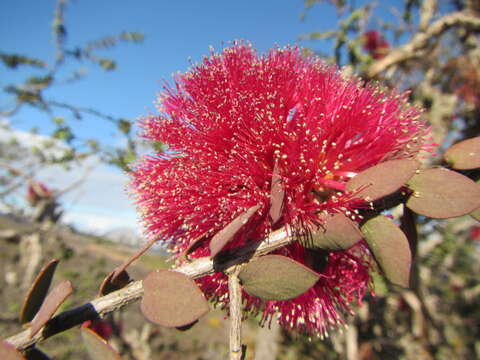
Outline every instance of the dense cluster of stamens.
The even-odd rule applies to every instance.
[[[415,157],[421,147],[425,131],[417,110],[406,103],[406,96],[364,84],[357,79],[346,80],[332,67],[315,58],[302,56],[297,48],[275,49],[260,57],[249,44],[240,43],[223,50],[221,54],[213,53],[188,72],[176,76],[174,88],[167,86],[157,102],[160,115],[144,118],[142,123],[147,139],[168,143],[168,151],[145,158],[134,171],[133,186],[148,235],[161,239],[178,256],[201,236],[197,246],[190,257],[209,256],[209,240],[240,214],[255,205],[261,206],[226,247],[238,247],[248,242],[260,240],[273,229],[287,225],[298,234],[305,234],[323,223],[320,214],[341,212],[358,222],[358,209],[366,205],[345,190],[345,183],[359,172],[386,160]],[[325,335],[328,327],[342,323],[341,312],[349,312],[351,302],[362,298],[368,287],[369,256],[362,243],[349,250],[329,253],[325,267],[320,270],[322,277],[315,286],[304,294],[292,300],[263,302],[244,293],[244,302],[247,310],[264,312],[264,321],[269,320],[278,311],[280,323],[289,328]],[[221,303],[228,302],[226,279],[221,273],[198,281],[207,296]],[[280,219],[273,221],[270,215],[272,178],[276,171],[284,194]],[[305,264],[306,250],[298,242],[277,251]]]

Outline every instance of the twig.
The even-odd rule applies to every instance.
[[[32,179],[32,177],[31,173],[27,173],[27,172],[23,170],[13,166],[10,164],[0,161],[0,167],[9,171],[15,176],[24,178],[28,180]]]
[[[90,175],[93,170],[94,170],[95,166],[96,165],[91,165],[85,170],[83,176],[82,174],[81,178],[69,185],[63,189],[55,191],[54,190],[53,197],[58,198],[73,190],[81,185],[85,182]]]
[[[53,28],[53,32],[55,45],[56,55],[55,63],[51,73],[52,75],[63,63],[65,58],[64,49],[64,43],[66,35],[64,25],[64,15],[66,4],[66,0],[58,0],[57,3],[54,15]]]
[[[240,281],[239,280],[238,275],[240,267],[236,265],[228,275],[229,303],[230,330],[229,333],[229,356],[230,360],[242,360],[241,330],[242,322],[241,295]]]
[[[69,104],[52,100],[48,100],[44,102],[49,106],[52,106],[61,108],[66,109],[72,112],[75,116],[79,117],[81,113],[86,113],[109,121],[116,124],[119,119],[107,114],[105,114],[97,110],[90,108],[86,107],[76,106]]]
[[[427,29],[428,25],[434,14],[437,7],[437,0],[425,0],[421,3],[420,14],[419,29],[420,31],[424,31]]]
[[[461,26],[478,31],[480,31],[480,18],[475,16],[470,15],[463,12],[457,12],[444,16],[433,23],[423,32],[419,32],[407,43],[390,52],[387,56],[375,62],[367,69],[366,73],[367,77],[372,78],[392,66],[410,59],[416,57],[417,52],[427,46],[429,40],[440,35],[452,27]]]
[[[81,324],[85,321],[102,317],[125,306],[137,301],[143,296],[143,289],[142,280],[131,282],[128,286],[102,297],[95,299],[88,303],[61,313],[50,320],[45,327],[38,332],[34,337],[30,337],[30,328],[6,339],[6,341],[10,343],[20,350],[24,350],[54,335]],[[195,279],[216,272],[225,271],[233,266],[243,263],[254,257],[262,256],[276,249],[284,246],[294,241],[289,232],[285,229],[280,229],[272,233],[260,243],[253,243],[238,249],[234,252],[222,254],[213,259],[207,257],[201,258],[177,268],[175,270]]]

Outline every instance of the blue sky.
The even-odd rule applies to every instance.
[[[63,86],[50,93],[52,97],[91,107],[116,116],[135,118],[150,111],[156,94],[161,90],[161,80],[170,79],[173,72],[187,70],[190,60],[196,62],[209,52],[209,46],[220,49],[231,40],[244,39],[251,41],[256,48],[262,52],[276,45],[295,44],[300,34],[321,28],[326,29],[333,27],[336,21],[335,10],[328,3],[318,8],[327,8],[329,15],[317,9],[310,12],[305,21],[300,21],[300,15],[304,8],[303,0],[227,1],[223,0],[207,1],[172,1],[160,0],[118,1],[71,0],[67,7],[66,18],[69,45],[83,44],[104,35],[116,34],[125,30],[142,32],[145,36],[144,44],[138,45],[125,43],[104,52],[105,56],[110,56],[118,61],[118,71],[107,72],[90,67],[90,77],[71,86]],[[5,52],[29,54],[45,60],[53,59],[54,49],[50,27],[55,4],[54,0],[33,1],[29,0],[3,1],[0,6],[0,47]],[[0,70],[2,86],[13,76],[22,76],[22,71],[4,73],[3,66]],[[31,122],[19,116],[17,121],[19,127],[27,127]]]
[[[304,21],[299,20],[304,7],[304,0],[247,0],[243,1],[213,0],[194,1],[140,0],[69,0],[65,16],[68,34],[67,46],[82,45],[105,35],[117,34],[125,30],[141,32],[145,35],[145,42],[139,45],[123,43],[102,53],[118,62],[117,71],[107,72],[89,65],[89,75],[86,79],[71,85],[57,86],[46,94],[50,98],[92,108],[114,116],[134,119],[155,111],[153,105],[156,95],[161,89],[163,80],[170,80],[173,73],[187,70],[191,62],[200,62],[203,55],[208,55],[210,45],[219,50],[233,40],[240,39],[251,41],[256,49],[263,52],[277,45],[298,44],[299,35],[311,32],[331,29],[335,27],[337,19],[334,7],[327,2],[312,8]],[[55,4],[54,0],[18,0],[0,2],[0,50],[7,53],[26,54],[52,63],[55,51],[51,33],[51,25]],[[131,201],[125,195],[124,188],[128,176],[117,171],[101,166],[84,187],[65,199],[65,204],[72,220],[82,224],[103,220],[103,229],[121,225],[135,226],[135,211]],[[9,120],[16,129],[23,131],[37,125],[41,133],[47,133],[52,127],[50,120],[42,113],[26,108]],[[108,123],[89,118],[82,122],[73,122],[80,136],[95,136],[106,142],[114,143],[120,140],[112,136],[113,131]],[[7,70],[0,64],[0,87],[33,74],[31,69]],[[55,187],[65,186],[73,176],[59,169],[55,169],[42,176],[44,180]],[[71,71],[89,64],[73,62],[62,74],[66,76]],[[314,49],[328,51],[326,45],[316,41]],[[0,107],[7,105],[9,99],[0,99]],[[300,46],[312,45],[304,42]]]

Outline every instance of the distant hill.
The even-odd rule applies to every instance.
[[[116,243],[120,243],[124,245],[137,248],[142,244],[142,239],[140,235],[134,229],[127,227],[123,227],[121,228],[117,228],[109,231],[105,233],[102,237],[108,240]]]

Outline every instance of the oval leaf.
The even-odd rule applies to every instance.
[[[369,201],[374,201],[380,198],[384,197],[393,193],[406,184],[409,179],[414,175],[416,170],[420,167],[420,162],[410,159],[401,159],[399,160],[393,160],[384,162],[369,168],[361,172],[349,180],[346,185],[346,190],[350,192],[354,192],[358,191],[357,196]]]
[[[156,238],[152,238],[138,251],[129,258],[121,265],[119,266],[114,270],[112,275],[110,279],[110,282],[115,282],[120,275],[125,272],[126,272],[127,267],[129,266],[146,252],[151,248],[158,239]]]
[[[52,259],[41,269],[30,288],[24,300],[22,307],[21,307],[19,319],[22,324],[29,322],[32,320],[40,308],[46,296],[59,261],[58,259]]]
[[[412,259],[411,252],[408,240],[403,232],[392,222],[385,217],[381,215],[369,220],[361,226],[361,230],[370,249],[386,278],[393,283],[405,287],[409,287],[410,271]]]
[[[468,178],[456,172],[448,170],[444,168],[434,168],[421,171],[410,179],[408,185],[414,192],[407,201],[406,205],[417,214],[434,218],[450,218],[465,215],[480,207],[480,186]]]
[[[312,232],[312,237],[311,241],[307,241],[304,245],[308,247],[319,248],[331,250],[344,250],[350,248],[363,238],[363,236],[358,227],[352,220],[342,213],[338,213],[332,216],[329,216],[325,222],[324,227]]]
[[[480,137],[477,137],[469,139],[460,142],[454,145],[447,149],[444,155],[444,159],[455,169],[464,170],[471,169],[480,168]]]
[[[273,225],[281,218],[284,198],[285,194],[284,190],[282,185],[281,178],[278,173],[278,161],[275,165],[273,172],[271,186],[271,195],[270,193],[271,203],[269,214]]]
[[[207,235],[210,230],[208,230],[192,240],[190,242],[187,248],[181,253],[180,257],[184,260],[188,260],[188,255],[199,248],[202,242],[206,237]]]
[[[249,219],[260,207],[260,205],[255,205],[250,208],[237,217],[224,228],[217,233],[212,239],[210,243],[210,249],[212,258],[218,254],[228,242],[232,240],[236,233],[247,223]]]
[[[4,341],[0,341],[0,353],[2,357],[2,360],[25,360],[25,358],[14,346],[9,343]]]
[[[112,348],[108,343],[95,332],[91,329],[86,327],[82,327],[81,330],[83,340],[90,358],[94,360],[98,359],[107,360],[121,360],[120,356],[117,351]]]
[[[67,280],[64,280],[57,285],[48,295],[42,305],[40,309],[32,321],[30,331],[31,336],[33,336],[49,321],[56,311],[61,304],[72,294],[73,290],[71,283]]]
[[[129,283],[131,279],[128,273],[124,269],[117,275],[115,279],[112,278],[116,273],[116,269],[115,269],[105,277],[99,289],[99,296],[103,296],[120,289],[124,287]]]
[[[302,264],[284,256],[278,255],[266,255],[250,262],[241,269],[239,276],[245,290],[248,294],[267,300],[285,300],[297,297],[312,287],[319,279],[320,275],[310,269]]]
[[[157,270],[152,272],[143,280],[144,294],[141,303],[141,310],[145,317],[156,324],[168,327],[181,327],[192,323],[209,311],[209,306],[202,292],[191,278],[181,273],[168,270]]]

